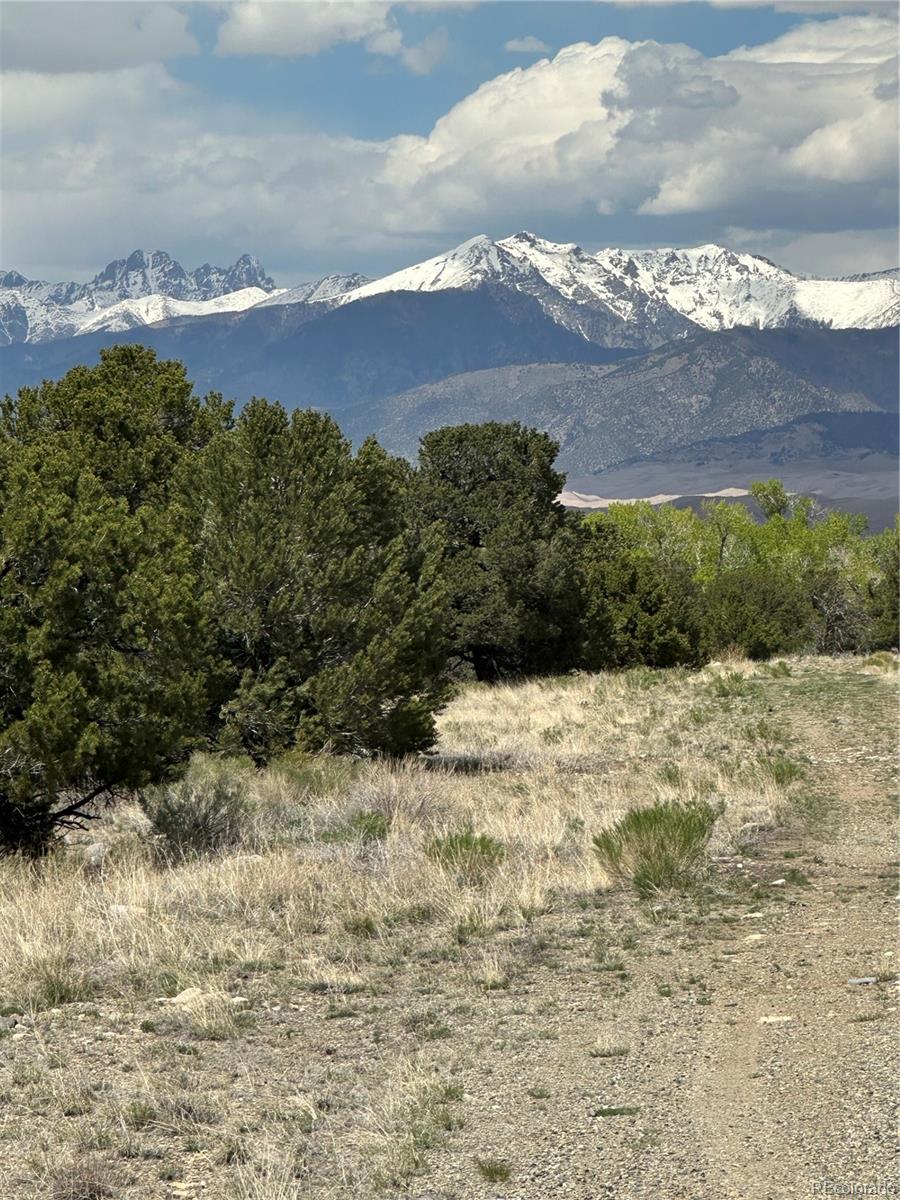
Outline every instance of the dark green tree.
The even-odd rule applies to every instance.
[[[798,651],[816,643],[819,621],[811,599],[808,581],[768,564],[754,564],[722,573],[707,586],[704,606],[706,650],[712,657],[733,646],[739,647],[749,658],[764,659],[776,654]]]
[[[586,522],[582,553],[586,595],[584,607],[585,653],[588,665],[597,668],[636,666],[667,667],[678,665],[697,665],[701,660],[702,625],[698,603],[699,590],[692,582],[683,566],[676,561],[663,565],[646,552],[629,545],[615,523],[595,517]]]
[[[206,703],[209,637],[194,547],[196,529],[184,485],[210,435],[227,424],[227,411],[218,397],[198,401],[179,363],[157,361],[152,351],[135,345],[103,350],[99,366],[74,368],[62,379],[5,399],[0,410],[0,846],[29,853],[43,852],[58,829],[87,819],[93,803],[121,788],[139,786],[159,778],[183,757],[200,728]]]
[[[868,588],[869,632],[869,644],[872,649],[892,649],[900,646],[900,518],[897,518],[893,527],[870,539],[872,553],[875,569]]]
[[[258,764],[291,747],[394,754],[425,748],[434,738],[433,714],[445,696],[445,594],[440,578],[440,545],[432,529],[414,535],[406,526],[408,465],[389,456],[371,439],[355,455],[331,418],[308,410],[286,414],[282,406],[255,399],[241,412],[234,429],[212,441],[205,456],[200,485],[204,498],[202,548],[227,675],[227,699],[221,710],[223,745],[248,752]]]
[[[559,446],[547,435],[515,423],[489,423],[442,428],[423,437],[412,499],[415,518],[425,523],[441,522],[447,542],[446,577],[452,603],[451,646],[454,658],[471,665],[478,680],[493,680],[505,675],[561,670],[576,664],[580,655],[580,581],[578,572],[577,525],[556,501],[565,477],[553,468]]]

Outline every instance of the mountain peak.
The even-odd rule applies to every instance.
[[[0,288],[17,288],[32,282],[17,271],[13,270],[4,271],[0,270]]]

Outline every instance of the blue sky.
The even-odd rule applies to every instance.
[[[203,52],[197,57],[173,59],[170,67],[175,76],[229,102],[236,98],[280,122],[288,117],[330,132],[368,138],[384,138],[400,132],[425,134],[442,114],[488,79],[542,57],[542,51],[526,53],[505,50],[506,42],[530,36],[544,43],[552,52],[570,44],[616,36],[638,41],[684,42],[708,55],[719,55],[742,45],[770,41],[799,22],[796,12],[780,12],[772,7],[719,8],[703,3],[640,6],[554,0],[548,3],[500,0],[475,6],[438,9],[398,7],[394,18],[406,41],[415,44],[437,31],[447,33],[445,52],[425,78],[411,72],[395,58],[373,55],[360,43],[340,43],[315,56],[280,58],[272,55],[220,58],[214,52],[221,16],[210,4],[187,7],[190,28]],[[830,15],[814,13],[813,20],[830,20]]]
[[[3,171],[2,265],[44,278],[83,278],[136,247],[167,249],[190,266],[256,252],[279,283],[290,284],[336,270],[377,275],[439,252],[479,232],[501,237],[522,228],[592,248],[721,242],[767,255],[798,271],[823,274],[875,269],[896,261],[897,185],[896,7],[878,3],[605,3],[531,2],[395,4],[310,0],[197,4],[8,0],[3,5]]]

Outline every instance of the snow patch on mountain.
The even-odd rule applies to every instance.
[[[316,303],[334,300],[348,292],[357,290],[370,282],[367,276],[356,274],[345,275],[331,274],[320,279],[302,284],[292,289],[280,289],[260,302],[259,307],[305,303]]]
[[[77,336],[104,331],[118,332],[180,317],[197,317],[226,312],[238,312],[253,307],[269,298],[269,293],[258,287],[248,287],[243,289],[207,300],[177,300],[165,295],[159,294],[124,300],[100,311],[86,320],[76,329]]]
[[[508,266],[500,244],[483,235],[478,235],[448,252],[366,284],[346,293],[340,299],[345,303],[388,292],[406,291],[427,292],[448,289],[475,287],[489,279],[502,279]]]

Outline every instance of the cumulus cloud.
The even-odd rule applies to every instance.
[[[311,2],[282,3],[277,0],[242,0],[230,6],[218,32],[216,52],[221,55],[268,55],[291,58],[316,55],[341,43],[363,43],[372,54],[397,57],[415,74],[427,74],[443,57],[447,47],[446,32],[434,31],[419,44],[408,45],[394,19],[392,2],[384,3],[373,0],[315,0]]]
[[[833,277],[877,271],[898,263],[898,242],[896,229],[862,230],[848,228],[826,233],[798,234],[794,231],[773,229],[746,229],[733,227],[725,230],[725,239],[728,245],[766,256],[800,275]]]
[[[97,72],[155,62],[198,52],[197,43],[188,30],[186,14],[171,5],[158,3],[108,4],[69,2],[34,3],[29,0],[5,0],[2,16],[3,36],[0,51],[0,62],[5,69],[45,72]]]
[[[897,28],[893,22],[876,16],[861,14],[845,19],[805,23],[788,31],[773,42],[761,46],[749,47],[745,46],[730,53],[726,58],[774,64],[826,64],[830,63],[873,64],[881,63],[897,54]]]
[[[689,47],[613,38],[568,46],[554,56],[491,78],[445,113],[426,136],[403,134],[377,141],[292,130],[277,132],[247,111],[231,125],[224,114],[211,115],[194,94],[186,105],[162,67],[136,69],[89,85],[86,76],[72,77],[68,93],[44,76],[13,76],[11,121],[30,136],[5,139],[5,244],[22,270],[82,246],[93,262],[126,246],[150,242],[172,247],[200,239],[210,252],[250,248],[275,262],[328,252],[331,265],[369,267],[373,256],[418,257],[478,231],[509,232],[522,225],[551,230],[594,214],[594,229],[625,223],[642,237],[672,243],[672,228],[702,229],[702,241],[722,237],[726,228],[775,229],[799,236],[888,228],[896,224],[897,176],[894,22],[861,14],[802,26],[767,46],[710,58]],[[306,27],[307,46],[321,45],[324,31]],[[122,113],[140,113],[140,137]],[[362,36],[388,39],[390,28]]]
[[[504,43],[504,49],[509,52],[530,54],[537,53],[544,53],[549,51],[550,47],[540,39],[532,35],[522,37],[514,38]]]

